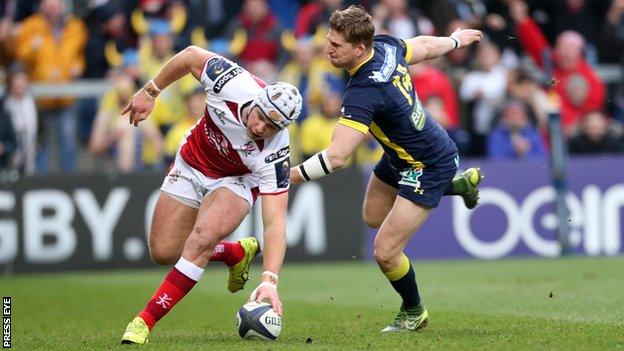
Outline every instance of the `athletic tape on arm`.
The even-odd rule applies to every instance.
[[[315,180],[323,177],[333,172],[333,169],[331,165],[327,156],[327,151],[323,150],[308,159],[301,164],[297,168],[302,178],[306,181]]]

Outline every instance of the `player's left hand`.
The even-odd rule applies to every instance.
[[[138,123],[146,119],[154,108],[155,100],[148,97],[144,91],[141,89],[135,93],[126,107],[122,111],[122,116],[129,112],[129,123],[134,125],[135,127],[138,126]]]
[[[269,283],[261,284],[251,293],[250,297],[250,301],[254,300],[259,303],[266,299],[272,305],[273,309],[278,315],[282,316],[283,306],[280,300],[279,295],[277,291],[277,287]]]
[[[457,29],[450,35],[459,41],[459,47],[457,48],[462,48],[470,45],[474,43],[480,43],[483,39],[483,34],[481,31],[472,29]]]

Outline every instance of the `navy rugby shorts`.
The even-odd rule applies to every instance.
[[[374,169],[374,174],[383,182],[393,187],[398,189],[398,195],[415,203],[429,208],[433,208],[437,207],[446,189],[450,184],[456,174],[458,166],[458,156],[452,157],[433,165],[428,166],[424,168],[397,168],[392,164],[389,156],[385,153]]]

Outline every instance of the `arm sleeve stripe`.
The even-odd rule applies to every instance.
[[[408,65],[409,64],[412,58],[412,48],[410,43],[406,41],[405,40],[406,50],[405,55],[405,59]]]
[[[304,167],[302,166],[304,165],[300,165],[299,168],[300,172],[301,170],[301,175],[303,176],[306,181],[310,181],[310,179],[306,172]]]
[[[338,123],[357,130],[358,131],[364,134],[368,134],[369,127],[366,125],[362,123],[343,117],[341,117],[338,122]]]
[[[326,174],[330,174],[330,172],[327,167],[323,158],[322,154],[320,153],[317,154],[317,155],[323,170],[325,173]]]

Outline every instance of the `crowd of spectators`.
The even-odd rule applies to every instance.
[[[154,75],[162,64],[187,45],[198,45],[231,58],[265,81],[285,80],[299,87],[306,103],[300,120],[290,128],[293,158],[302,158],[327,147],[340,113],[341,94],[349,75],[331,66],[323,53],[328,18],[334,10],[358,3],[371,12],[378,34],[388,34],[405,39],[420,35],[448,35],[457,28],[475,28],[484,31],[486,39],[480,46],[456,50],[442,58],[409,67],[416,92],[425,106],[456,141],[462,156],[507,159],[529,158],[546,159],[549,154],[549,119],[553,111],[559,111],[570,154],[624,153],[624,81],[609,80],[609,85],[596,71],[603,64],[624,66],[624,0],[601,1],[579,0],[310,0],[5,0],[0,3],[0,79],[4,87],[0,104],[0,170],[10,169],[29,175],[57,171],[85,170],[77,161],[81,153],[99,161],[94,163],[97,170],[132,171],[166,169],[186,129],[203,115],[203,92],[190,75],[162,92],[150,118],[138,128],[130,127],[121,112],[131,94]],[[110,90],[103,95],[77,99],[65,96],[34,98],[30,85],[59,85],[85,79],[109,81]],[[382,152],[372,139],[360,147],[351,164],[373,165]]]

